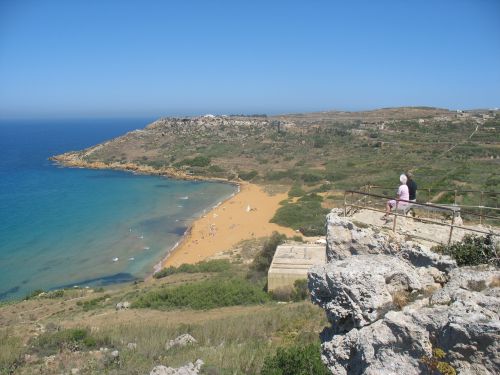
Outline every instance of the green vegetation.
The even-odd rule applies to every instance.
[[[322,362],[320,356],[320,346],[316,344],[311,344],[304,347],[302,346],[293,346],[286,348],[279,348],[274,356],[270,356],[266,357],[261,373],[263,375],[327,375],[331,373]]]
[[[308,288],[306,279],[295,280],[293,287],[287,287],[276,289],[270,292],[271,297],[275,300],[280,301],[285,301],[289,302],[292,301],[296,302],[303,301],[310,296]]]
[[[77,305],[82,307],[84,311],[87,311],[98,308],[100,305],[101,307],[101,302],[105,301],[106,299],[110,298],[110,294],[107,294],[90,300],[84,301],[77,301]]]
[[[11,331],[7,329],[0,329],[0,374],[3,375],[11,374],[15,373],[15,369],[22,361],[22,356],[25,351],[25,349],[20,338],[13,336]]]
[[[29,300],[39,296],[41,293],[45,293],[45,290],[41,289],[36,289],[31,292],[28,293],[24,298],[24,300]]]
[[[481,237],[481,236],[466,234],[461,242],[456,242],[448,246],[444,245],[438,245],[433,249],[438,252],[449,255],[457,261],[458,266],[486,264],[493,264],[500,267],[500,258],[495,247],[495,244],[491,236]]]
[[[442,349],[438,348],[434,348],[432,352],[433,354],[431,358],[426,356],[421,358],[421,362],[426,368],[429,374],[434,375],[456,375],[456,371],[450,364],[445,361],[446,353]]]
[[[273,232],[271,236],[264,244],[261,251],[257,254],[252,263],[249,270],[248,278],[253,279],[265,278],[273,259],[277,246],[284,242],[286,240],[286,236],[277,232]]]
[[[197,156],[191,159],[189,158],[184,159],[181,161],[175,164],[175,166],[179,167],[185,165],[193,167],[205,167],[210,165],[211,161],[209,157],[201,156]]]
[[[270,298],[263,290],[262,286],[257,285],[246,280],[238,278],[224,279],[215,278],[200,282],[196,282],[146,293],[141,296],[131,305],[136,308],[145,308],[168,309],[175,308],[210,309],[219,307],[239,305],[258,304],[267,302]]]
[[[178,273],[197,273],[218,272],[222,272],[230,270],[230,262],[227,260],[208,260],[210,261],[205,261],[194,264],[183,264],[178,267],[173,267],[173,266],[165,268],[158,272],[154,274],[154,277],[158,279],[161,278]]]
[[[271,222],[298,230],[303,234],[307,236],[316,236],[325,234],[325,215],[330,211],[327,209],[322,207],[321,204],[323,198],[315,193],[311,193],[302,197],[295,203],[287,203],[278,209]]]
[[[294,184],[289,191],[288,194],[289,197],[300,197],[306,194],[306,193],[302,188],[300,184]]]
[[[42,334],[34,339],[31,344],[31,348],[32,352],[45,356],[51,355],[64,350],[74,351],[91,349],[109,345],[110,343],[108,338],[97,338],[91,335],[89,328],[75,328],[71,329],[67,329],[54,332],[47,332]]]
[[[251,170],[253,171],[245,172],[241,171],[238,173],[238,177],[243,180],[248,181],[250,181],[254,179],[258,174],[259,173],[255,170]]]

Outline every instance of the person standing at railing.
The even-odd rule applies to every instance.
[[[412,202],[416,202],[416,199],[417,185],[413,179],[413,174],[409,171],[405,173],[407,180],[406,185],[408,186],[409,194],[409,198],[408,200]]]
[[[400,200],[409,201],[409,190],[407,184],[407,178],[405,174],[400,174],[400,185],[397,192],[397,200],[389,200],[386,204],[386,214],[380,219],[384,220],[387,219],[392,210],[397,207],[399,208],[403,206],[408,204],[407,202],[399,201]]]

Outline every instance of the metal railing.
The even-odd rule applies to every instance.
[[[445,189],[427,188],[418,188],[419,195],[425,192],[427,203],[431,203],[432,197],[433,199],[432,193],[453,193],[453,206],[459,206],[463,208],[475,209],[479,211],[479,214],[474,214],[470,211],[465,212],[472,216],[477,216],[479,219],[479,224],[482,224],[485,218],[491,217],[485,213],[489,211],[500,211],[500,192],[495,191],[475,190]],[[467,194],[473,194],[478,195],[478,205],[463,205],[458,202],[458,198]],[[370,193],[374,190],[388,190],[393,191],[395,187],[388,187],[376,185],[365,185],[361,187],[359,191]],[[494,203],[494,205],[488,205],[484,203]],[[445,204],[436,203],[442,206],[447,205]],[[500,218],[494,217],[495,220]]]
[[[419,203],[395,198],[396,202],[396,206],[389,214],[394,217],[392,230],[396,233],[396,225],[398,217],[410,218],[416,221],[449,227],[448,245],[451,243],[453,232],[455,228],[461,229],[467,231],[490,235],[499,236],[499,234],[492,231],[486,231],[475,228],[466,227],[456,224],[456,220],[462,212],[466,214],[485,217],[496,220],[500,220],[500,218],[488,215],[462,211],[461,209],[457,210],[458,206],[453,207],[449,207],[442,205],[426,203]],[[344,193],[344,217],[353,212],[353,209],[365,209],[373,211],[385,213],[386,211],[374,207],[369,200],[370,197],[385,200],[394,199],[387,196],[375,194],[367,192],[352,190],[346,190]],[[420,209],[428,211],[436,211],[448,214],[450,222],[437,221],[429,218],[420,217],[416,218],[399,213],[400,208],[409,204],[411,209]]]

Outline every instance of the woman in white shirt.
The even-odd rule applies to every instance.
[[[381,219],[387,219],[392,210],[396,207],[401,207],[407,204],[409,199],[409,192],[407,184],[406,186],[407,179],[406,174],[400,174],[400,185],[398,189],[397,194],[397,200],[396,200],[389,200],[386,204],[386,214]],[[404,201],[396,201],[398,200],[406,200]]]

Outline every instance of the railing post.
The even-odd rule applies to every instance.
[[[396,204],[393,214],[394,214],[393,229],[394,234],[396,230],[397,211],[399,202],[399,201],[400,200],[396,200]]]
[[[450,228],[450,232],[448,242],[448,247],[450,244],[452,239],[452,235],[454,226],[455,216],[456,215],[455,211],[453,211],[451,224]]]
[[[347,191],[344,191],[344,218],[346,217],[347,209],[347,202],[346,198],[347,194]]]
[[[480,225],[482,224],[483,212],[483,197],[484,193],[485,192],[481,191],[480,200]]]
[[[454,195],[454,205],[457,205],[457,191],[455,188]]]

